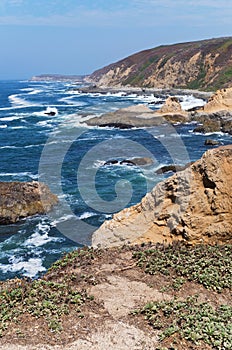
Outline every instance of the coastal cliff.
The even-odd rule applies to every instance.
[[[217,148],[206,152],[199,161],[196,162],[186,169],[176,174],[155,186],[153,190],[145,196],[139,204],[125,209],[114,215],[112,220],[104,222],[102,226],[93,234],[91,245],[105,247],[121,245],[124,243],[159,242],[171,243],[176,240],[186,241],[191,244],[200,243],[231,243],[232,239],[232,194],[230,185],[231,183],[232,161],[232,145]]]
[[[232,82],[232,37],[226,37],[192,42],[182,43],[171,45],[164,45],[136,53],[117,62],[109,65],[92,73],[87,80],[100,86],[124,86],[166,88],[180,88],[210,90],[217,90],[217,89],[230,86]]]

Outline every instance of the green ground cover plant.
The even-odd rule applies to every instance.
[[[200,303],[197,296],[193,296],[183,300],[173,299],[169,301],[153,302],[147,303],[142,309],[133,311],[134,315],[140,314],[144,316],[148,323],[155,329],[160,330],[159,340],[162,341],[169,337],[178,336],[197,345],[201,344],[203,342],[218,350],[228,350],[232,348],[232,326],[231,322],[232,316],[232,307],[227,305],[221,305],[214,309],[208,302]]]
[[[177,243],[167,246],[159,244],[155,247],[156,248],[140,250],[134,253],[133,256],[137,261],[137,265],[143,269],[146,273],[153,274],[160,273],[169,276],[173,276],[173,288],[180,289],[185,280],[188,281],[193,281],[202,285],[207,289],[210,289],[219,292],[223,289],[232,287],[232,280],[231,276],[232,266],[232,245],[222,246],[215,246],[199,245],[192,247],[179,243]]]
[[[28,314],[36,318],[42,317],[46,320],[48,327],[51,331],[58,331],[62,329],[61,318],[62,315],[69,314],[71,305],[75,307],[76,312],[78,312],[80,317],[82,317],[80,306],[88,299],[87,295],[78,291],[70,284],[65,280],[61,283],[42,280],[42,279],[29,282],[23,279],[22,280],[18,279],[12,285],[7,288],[0,290],[0,336],[2,336],[4,331],[8,328],[10,322],[18,323],[20,316]]]

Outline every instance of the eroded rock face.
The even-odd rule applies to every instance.
[[[8,224],[17,222],[21,218],[23,218],[37,214],[43,214],[48,212],[58,201],[57,195],[52,194],[48,187],[45,184],[33,181],[34,182],[0,182],[0,224]]]
[[[207,151],[200,160],[194,163],[186,169],[176,174],[155,186],[152,191],[145,196],[139,204],[125,209],[114,215],[112,220],[106,221],[93,235],[92,242],[93,246],[100,246],[105,247],[121,245],[127,243],[139,243],[148,241],[157,242],[171,242],[175,240],[182,240],[187,241],[191,244],[202,243],[232,243],[232,192],[231,188],[232,172],[232,145],[221,147]]]
[[[232,111],[232,88],[224,88],[226,89],[217,90],[209,99],[207,103],[203,108],[204,112],[209,113],[214,113],[220,111]]]

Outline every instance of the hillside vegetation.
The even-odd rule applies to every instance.
[[[198,89],[212,91],[224,87],[228,87],[232,85],[232,37],[225,37],[206,40],[168,45],[161,46],[136,53],[117,62],[96,71],[90,75],[89,80],[101,86],[129,86],[138,87],[173,88]]]

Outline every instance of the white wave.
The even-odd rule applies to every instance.
[[[34,106],[39,106],[38,104],[32,103],[28,101],[23,98],[19,97],[20,96],[22,95],[14,94],[12,96],[11,94],[8,98],[11,104],[14,108],[22,108]]]
[[[5,129],[3,128],[7,128],[7,124],[2,124],[4,125],[0,125],[0,128]]]
[[[22,271],[23,275],[31,278],[35,276],[40,272],[42,272],[46,271],[46,269],[42,264],[42,259],[40,258],[31,258],[27,261],[23,261],[22,258],[11,257],[9,260],[11,264],[0,264],[0,269],[1,269],[3,273],[14,272],[18,272]]]
[[[66,221],[70,219],[72,219],[76,216],[74,215],[64,215],[62,216],[58,219],[52,221],[51,224],[52,227],[56,227],[57,225],[58,224]],[[59,196],[59,199],[65,198],[68,196],[64,195],[60,195],[62,196]]]
[[[75,97],[76,99],[76,95],[72,96],[64,97],[60,99],[59,98],[59,102],[64,102],[68,104],[68,105],[75,106],[84,106],[88,104],[86,102],[76,101],[72,101]]]
[[[45,145],[46,144],[31,144],[33,145],[29,145],[22,147],[26,149],[28,148],[32,148],[41,147]]]
[[[33,174],[29,172],[20,172],[18,173],[0,173],[1,178],[2,177],[6,177],[10,176],[15,177],[20,177],[27,176],[34,180],[37,180],[38,179],[38,175]]]
[[[12,121],[21,119],[25,116],[23,115],[24,116],[20,115],[16,115],[12,116],[0,118],[1,121]]]
[[[44,144],[33,145],[32,143],[32,145],[24,146],[0,146],[0,149],[17,149],[32,148],[44,146]]]
[[[204,133],[191,131],[195,134],[194,135],[206,136],[215,135],[224,136],[228,133],[220,132],[222,131],[216,132],[212,132]]]
[[[95,216],[96,214],[92,212],[86,212],[82,214],[78,217],[78,218],[82,220],[84,219],[88,219],[87,218]]]
[[[204,106],[206,102],[203,99],[197,98],[192,95],[185,95],[183,96],[177,96],[175,97],[180,98],[181,102],[180,103],[182,107],[184,110],[191,109],[191,108]]]
[[[120,91],[122,92],[118,92],[112,93],[108,92],[107,91],[106,96],[121,97],[122,97],[126,96],[126,92],[124,92]]]
[[[28,92],[28,95],[33,95],[43,92],[43,90],[35,88],[21,88],[23,89],[19,89],[21,90],[19,91]]]
[[[11,127],[9,128],[14,130],[15,129],[27,129],[27,127],[23,126],[13,126],[15,127]]]
[[[57,241],[56,242],[60,240],[59,238],[51,237],[49,237],[50,225],[44,222],[41,222],[37,225],[36,230],[23,244],[24,246],[31,247],[35,246],[38,247],[46,244],[53,241]]]
[[[22,91],[28,91],[26,92],[30,91],[28,92],[35,90],[32,88],[23,88],[19,90]]]
[[[31,89],[33,90],[29,92],[28,95],[33,95],[38,94],[44,91],[37,89]]]
[[[52,127],[52,123],[51,125],[52,120],[47,120],[49,121],[40,121],[36,123],[38,125],[44,127]]]
[[[154,95],[143,95],[139,96],[139,95],[134,98],[133,99],[137,101],[141,101],[142,102],[152,104],[150,103],[155,104],[160,103],[164,100],[163,99],[155,97]]]
[[[21,148],[23,147],[11,146],[1,146],[0,149],[16,149]]]

